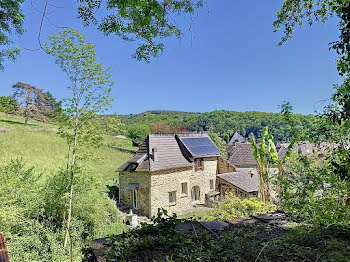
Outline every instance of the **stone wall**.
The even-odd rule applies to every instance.
[[[195,171],[193,167],[156,172],[152,172],[151,177],[151,215],[156,215],[158,208],[164,207],[170,214],[173,213],[181,214],[195,209],[195,204],[203,204],[205,200],[205,194],[210,192],[210,181],[212,178],[215,187],[217,168],[217,158],[204,158],[204,170]],[[200,199],[199,203],[193,203],[191,193],[191,191],[194,186],[198,186],[200,189]],[[176,200],[176,204],[169,204],[169,192],[171,192],[175,190]],[[181,183],[183,183],[187,181],[187,195],[181,195]]]
[[[119,174],[120,192],[121,202],[130,206],[133,207],[133,195],[132,197],[133,191],[131,190],[126,190],[125,188],[128,184],[135,183],[139,184],[137,191],[138,206],[142,213],[148,216],[150,215],[150,192],[149,188],[150,184],[150,176],[149,172],[120,172]]]
[[[234,172],[236,171],[235,166],[234,166],[231,164],[226,160],[220,157],[218,159],[217,173],[220,174],[232,172]]]

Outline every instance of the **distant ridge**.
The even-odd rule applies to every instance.
[[[278,113],[261,112],[253,111],[241,112],[225,110],[217,110],[210,112],[199,113],[197,112],[189,112],[170,110],[150,110],[142,113],[125,115],[120,115],[120,118],[127,128],[141,125],[145,128],[150,125],[160,124],[171,125],[183,124],[189,127],[189,131],[210,131],[216,133],[226,141],[236,131],[243,136],[247,138],[251,132],[257,137],[261,137],[262,132],[265,126],[269,126],[274,136],[277,141],[290,141],[293,128],[298,130],[302,135],[302,139],[307,140],[312,140],[318,127],[318,119],[313,115],[294,114],[295,124],[293,127],[289,126],[285,118],[282,114]]]

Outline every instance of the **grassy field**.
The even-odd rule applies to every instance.
[[[0,113],[0,164],[9,162],[12,158],[21,158],[26,162],[28,166],[34,166],[37,171],[45,173],[54,171],[65,166],[65,160],[67,149],[65,141],[57,133],[57,126],[52,124],[32,120],[25,126],[23,118]],[[110,148],[105,144],[99,148],[89,150],[91,155],[82,165],[85,172],[91,172],[100,177],[103,182],[118,178],[115,170],[131,157],[131,154],[118,151]],[[135,149],[132,145],[130,140],[119,139],[112,137],[107,137],[106,143],[111,144],[117,144],[119,148]]]

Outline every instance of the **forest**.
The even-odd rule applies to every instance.
[[[119,116],[122,123],[127,127],[126,132],[132,138],[137,137],[139,132],[140,136],[139,140],[150,132],[149,125],[164,124],[173,125],[182,124],[189,127],[189,131],[196,132],[205,131],[215,133],[223,139],[227,143],[232,134],[236,131],[247,138],[252,133],[260,140],[265,126],[269,126],[274,136],[275,141],[288,142],[292,140],[292,130],[297,130],[301,135],[300,140],[313,140],[317,139],[317,130],[319,119],[313,115],[308,115],[294,114],[294,121],[293,126],[286,122],[283,114],[279,113],[251,112],[242,112],[218,110],[211,112],[201,113],[197,113],[173,111],[148,111],[143,113],[130,115],[123,115]]]

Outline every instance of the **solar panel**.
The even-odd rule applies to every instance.
[[[216,155],[220,155],[220,152],[208,137],[201,137],[199,138],[181,138],[182,141],[187,147],[189,149],[193,156],[197,156]]]

